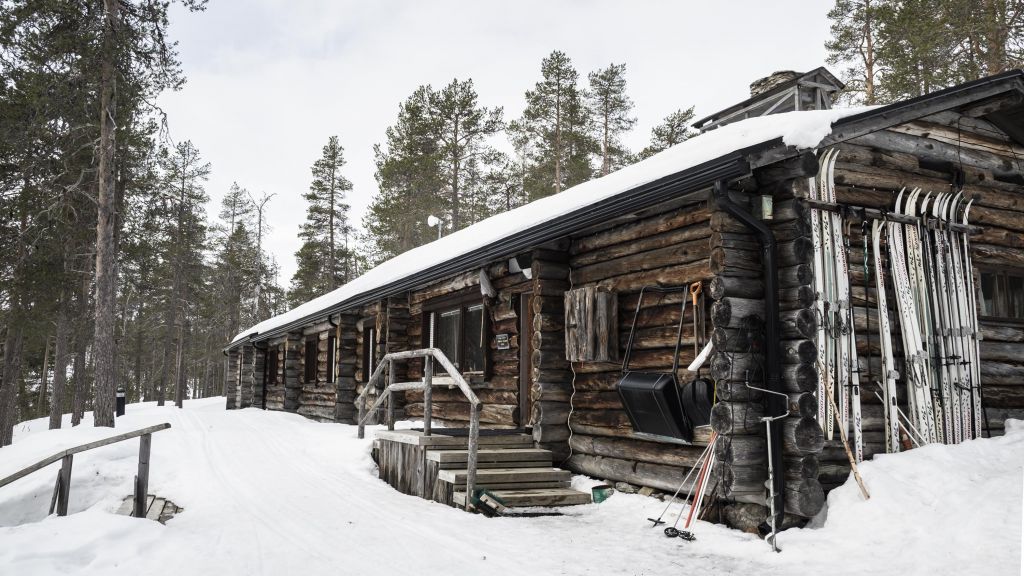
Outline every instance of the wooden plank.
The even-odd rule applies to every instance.
[[[552,454],[549,450],[531,448],[527,449],[482,449],[478,451],[478,462],[522,461],[551,460]],[[431,450],[426,452],[426,460],[444,463],[466,462],[468,458],[468,450]]]
[[[571,477],[571,473],[562,469],[550,467],[521,469],[509,468],[486,469],[477,471],[477,483],[482,486],[488,482],[533,482],[568,481]],[[468,475],[468,470],[463,469],[439,470],[438,480],[453,483],[464,483]]]
[[[552,507],[590,504],[592,500],[590,494],[567,488],[550,489],[497,490],[491,492],[509,507]],[[453,494],[453,503],[457,506],[464,506],[466,493],[458,491]]]
[[[150,501],[145,519],[157,521],[162,513],[166,500],[163,498],[154,498]]]

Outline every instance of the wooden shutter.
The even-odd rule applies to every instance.
[[[585,361],[614,362],[619,360],[617,302],[617,298],[615,293],[591,285],[565,292],[566,359],[570,361]]]

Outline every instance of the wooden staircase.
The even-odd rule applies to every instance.
[[[486,489],[502,500],[509,507],[550,507],[586,504],[591,502],[590,494],[573,490],[570,486],[571,473],[553,466],[552,454],[549,450],[534,448],[532,436],[513,432],[488,431],[478,438],[476,488]],[[446,429],[434,429],[432,436],[424,436],[420,430],[377,431],[375,440],[378,463],[382,479],[401,491],[465,509],[469,457],[468,440],[465,435],[445,435]]]
[[[587,504],[591,502],[590,494],[570,489],[571,473],[553,466],[552,454],[549,450],[534,448],[532,438],[522,434],[490,437],[506,439],[502,444],[486,444],[478,452],[476,486],[488,490],[511,507],[545,507]],[[425,457],[428,462],[436,464],[437,472],[435,491],[444,494],[450,493],[453,506],[465,507],[468,451],[463,449],[431,449],[426,451]]]

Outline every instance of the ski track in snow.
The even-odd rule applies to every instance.
[[[172,574],[176,575],[461,574],[751,574],[1017,574],[1020,566],[1022,464],[1024,460],[1024,427],[998,439],[969,441],[957,446],[931,446],[899,455],[881,456],[861,468],[873,499],[865,502],[850,482],[829,495],[829,517],[820,529],[789,530],[778,537],[783,553],[775,554],[757,537],[703,522],[696,525],[697,542],[666,538],[645,519],[659,515],[666,504],[655,499],[618,493],[602,504],[567,508],[561,517],[489,519],[398,493],[378,479],[369,452],[371,440],[357,440],[354,426],[316,423],[297,415],[253,409],[225,412],[223,398],[187,401],[185,410],[150,403],[131,405],[117,427],[122,431],[166,421],[173,428],[154,434],[150,491],[185,508],[166,525],[112,514],[130,489],[137,462],[138,442],[128,441],[75,456],[69,517],[45,517],[58,464],[0,489],[0,574]],[[0,449],[0,477],[68,446],[112,435],[110,430],[92,428],[89,413],[80,427],[47,432],[45,419],[19,424],[13,446]],[[573,486],[585,490],[598,482],[578,475]],[[676,504],[666,517],[670,526],[680,508]]]

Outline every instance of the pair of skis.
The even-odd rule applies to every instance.
[[[819,321],[816,341],[820,366],[818,393],[818,419],[827,438],[832,440],[835,436],[833,403],[827,401],[827,396],[834,398],[842,428],[848,433],[852,420],[855,458],[858,463],[863,459],[863,439],[861,423],[860,388],[860,373],[852,311],[848,258],[848,235],[844,233],[845,220],[838,212],[811,210],[812,241],[814,256],[815,305]],[[810,198],[835,204],[834,170],[838,155],[838,149],[828,149],[820,156],[818,177],[809,180]]]
[[[950,223],[967,224],[971,200],[962,205],[962,194],[921,195],[921,189],[904,190],[897,195],[894,212],[915,219],[914,224],[891,221],[874,223],[872,233],[875,258],[877,301],[882,352],[887,452],[900,450],[899,432],[901,423],[915,444],[939,442],[956,443],[978,436],[981,428],[980,365],[978,354],[978,328],[968,234],[951,229]],[[886,231],[889,260],[903,347],[904,367],[903,378],[908,387],[909,417],[904,416],[896,404],[895,381],[899,376],[895,370],[882,264],[880,240],[882,230]]]

